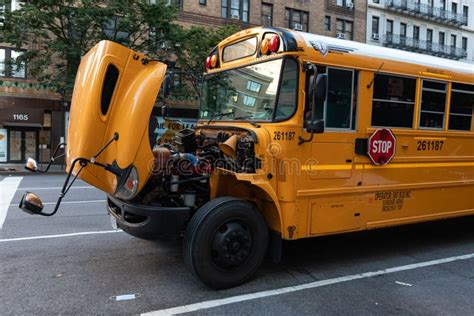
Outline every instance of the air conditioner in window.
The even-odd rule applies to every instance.
[[[354,3],[351,1],[347,1],[346,4],[346,8],[348,9],[352,9],[350,10],[354,9]]]
[[[302,31],[303,29],[303,25],[299,23],[294,23],[294,25],[293,29],[298,31]]]
[[[372,33],[372,40],[379,40],[379,34],[377,33]]]
[[[337,33],[336,36],[336,38],[341,39],[345,39],[345,33]]]
[[[229,17],[232,19],[239,20],[240,18],[241,17],[237,14],[233,14]]]

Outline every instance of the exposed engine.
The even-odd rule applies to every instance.
[[[256,136],[249,130],[234,128],[223,129],[201,127],[196,130],[184,129],[177,133],[170,144],[162,144],[153,148],[154,159],[152,168],[152,175],[144,188],[137,196],[135,200],[147,205],[166,206],[183,206],[197,208],[209,200],[209,177],[216,167],[238,173],[253,173],[260,167],[260,161],[255,157],[254,148],[256,141]]]

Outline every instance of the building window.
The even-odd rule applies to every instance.
[[[468,15],[469,7],[465,5],[463,7],[463,17],[465,18],[466,24],[468,20]]]
[[[400,23],[400,36],[404,38],[406,37],[407,33],[407,24],[405,23]]]
[[[420,28],[418,26],[414,26],[413,29],[413,39],[415,40],[419,40]]]
[[[20,9],[23,1],[13,0],[0,0],[0,26],[1,28],[4,24],[5,14],[7,12],[18,10]]]
[[[124,31],[120,31],[120,26],[123,22],[124,18],[119,16],[113,16],[115,17],[108,18],[103,24],[103,32],[105,35],[106,39],[117,42],[123,44],[127,44],[129,39],[130,35],[128,32]]]
[[[474,107],[474,86],[472,85],[453,83],[452,85],[451,102],[449,118],[449,130],[471,130],[471,125]]]
[[[465,51],[467,51],[468,39],[467,37],[462,37],[462,49]]]
[[[373,0],[373,3],[378,4],[381,2],[378,0]]]
[[[0,49],[0,77],[5,77],[6,75],[6,50],[4,49]]]
[[[308,25],[309,13],[305,11],[296,10],[291,8],[286,8],[285,21],[286,26],[291,29],[302,31],[308,31]]]
[[[340,38],[352,40],[353,38],[353,23],[354,22],[341,19],[337,19],[336,22],[336,27],[337,37]]]
[[[199,4],[205,6],[207,5],[207,0],[199,0]]]
[[[182,9],[183,3],[183,1],[181,0],[165,0],[165,4],[170,5],[176,6],[178,9]],[[150,1],[151,4],[156,4],[156,0],[154,1]]]
[[[433,30],[431,29],[427,29],[426,41],[429,43],[432,43],[433,39]]]
[[[391,20],[387,20],[386,23],[386,34],[391,35],[393,34],[393,21]]]
[[[457,13],[457,3],[453,2],[452,1],[451,10],[453,13]]]
[[[351,0],[336,0],[336,5],[338,6],[349,7],[347,8],[352,7],[353,7],[353,1]]]
[[[422,84],[420,116],[419,121],[419,125],[421,128],[440,129],[444,129],[444,121],[446,106],[447,84],[440,82],[427,80],[423,80]]]
[[[4,21],[5,15],[4,15],[6,11],[6,6],[2,1],[0,4],[0,27],[3,27],[4,23]]]
[[[247,83],[247,90],[252,91],[258,93],[259,93],[262,85],[259,83],[249,80]]]
[[[0,48],[0,77],[10,77],[15,78],[26,79],[26,65],[25,61],[21,61],[21,55],[24,53],[8,48]]]
[[[325,16],[324,23],[324,30],[326,31],[330,31],[331,29],[331,17],[329,16]]]
[[[446,10],[446,0],[440,0],[440,7],[442,10]]]
[[[372,34],[379,34],[379,17],[373,16],[372,19]]]
[[[453,47],[451,48],[455,48],[456,46],[456,42],[457,38],[456,35],[451,35],[451,41],[450,45]]]
[[[249,0],[221,0],[221,16],[224,18],[235,19],[247,23],[249,22]]]
[[[261,24],[264,26],[272,26],[273,24],[273,18],[272,20],[273,14],[273,5],[271,4],[266,3],[262,3],[261,12]]]
[[[246,95],[244,95],[243,98],[243,105],[250,107],[254,107],[256,103],[256,98]]]
[[[398,127],[404,127],[409,128],[413,127],[414,108],[415,104],[416,86],[416,79],[396,76],[379,74],[375,77],[374,82],[372,113],[371,126]]]
[[[439,38],[438,43],[441,45],[445,45],[445,33],[443,32],[439,32]]]

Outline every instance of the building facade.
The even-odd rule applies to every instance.
[[[55,87],[35,81],[28,75],[28,66],[24,63],[17,63],[16,59],[24,52],[16,50],[8,45],[0,42],[0,168],[10,165],[23,163],[29,156],[40,162],[48,162],[51,151],[60,141],[64,139],[67,114],[67,102],[63,102],[60,94]],[[21,1],[11,0],[0,1],[0,27],[3,22],[3,12],[18,9]],[[63,162],[58,159],[58,163]]]
[[[178,15],[179,20],[183,25],[222,26],[228,24],[237,24],[243,28],[262,25],[267,26],[281,27],[362,42],[365,42],[367,7],[367,0],[361,0],[354,1],[350,0],[243,0],[174,0],[173,2],[179,5],[181,9]]]
[[[375,45],[395,48],[456,60],[474,63],[474,0],[369,0],[367,14],[367,43]]]

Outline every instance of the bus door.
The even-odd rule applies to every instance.
[[[317,73],[327,75],[327,93],[324,105],[316,105],[316,118],[324,120],[324,133],[314,134],[312,140],[301,145],[306,162],[302,164],[302,174],[298,187],[300,202],[307,205],[310,221],[308,229],[310,235],[315,235],[339,231],[355,230],[360,227],[358,216],[353,214],[358,213],[357,198],[347,193],[350,188],[357,185],[358,180],[354,173],[354,164],[356,131],[358,79],[358,70],[318,66]],[[306,101],[305,121],[310,117],[311,105]]]

